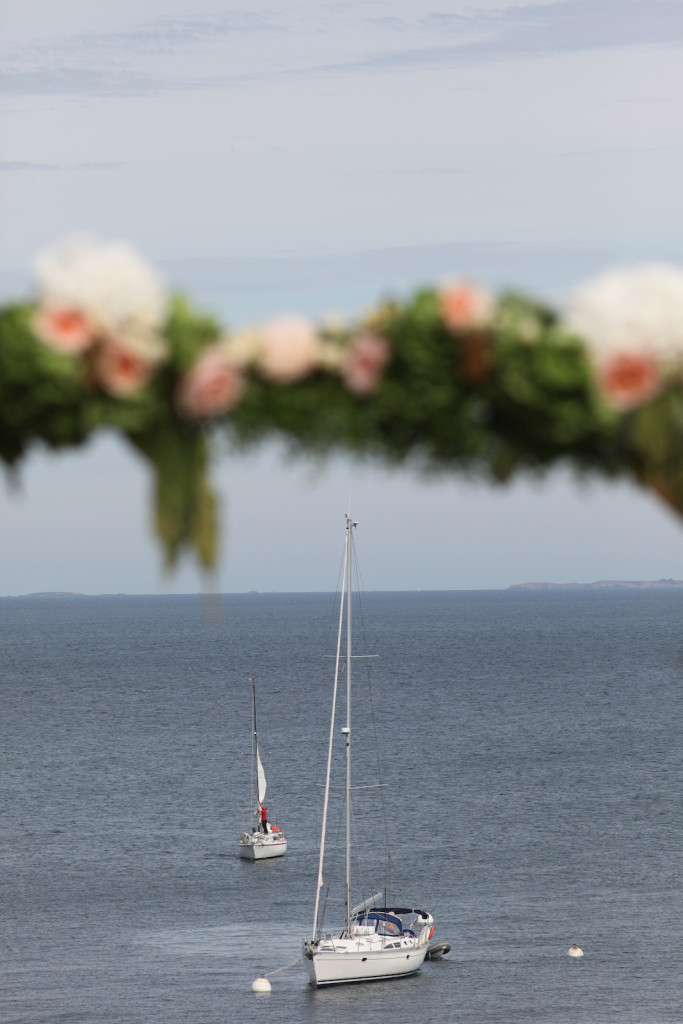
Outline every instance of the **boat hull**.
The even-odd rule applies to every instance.
[[[265,838],[257,838],[246,841],[240,840],[238,846],[239,855],[245,859],[254,860],[268,859],[285,855],[287,847],[287,840],[282,836],[275,838],[269,836]]]
[[[420,969],[424,961],[427,948],[425,944],[418,947],[377,950],[339,951],[318,951],[304,957],[311,982],[316,987],[338,984],[391,979],[412,974]]]

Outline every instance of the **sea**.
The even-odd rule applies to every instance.
[[[402,897],[435,917],[434,941],[450,942],[450,953],[405,979],[313,990],[301,960],[301,939],[311,934],[316,880],[319,791],[314,768],[334,664],[329,657],[333,594],[278,593],[217,596],[41,596],[0,599],[2,781],[0,791],[0,1020],[5,1024],[347,1024],[360,1020],[474,1024],[658,1024],[683,1022],[683,592],[671,588],[598,590],[433,592],[369,592],[364,597],[376,644],[389,842]],[[256,676],[259,743],[269,782],[266,803],[289,843],[286,857],[254,863],[238,858],[237,836],[255,822],[250,797],[252,672]],[[252,982],[264,973],[273,987],[269,994],[252,993]],[[567,956],[576,943],[584,957]]]

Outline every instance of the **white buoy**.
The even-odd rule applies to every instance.
[[[577,944],[573,944],[568,951],[568,955],[572,957],[578,958],[583,956],[583,951]]]
[[[265,976],[260,976],[252,982],[252,992],[262,994],[271,992],[271,984]]]

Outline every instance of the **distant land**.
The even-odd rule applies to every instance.
[[[616,580],[604,580],[587,583],[528,582],[510,585],[506,588],[499,588],[501,592],[518,590],[531,591],[627,589],[666,589],[683,588],[683,581],[670,578],[650,581]],[[60,592],[36,592],[18,595],[0,595],[0,600],[21,598],[30,599],[95,598],[156,597],[160,596],[171,597],[198,597],[207,596],[196,593],[174,594],[127,594],[123,592],[112,593],[89,594],[81,592]],[[211,596],[260,596],[260,591],[250,590],[246,592],[236,592]],[[385,593],[414,592],[429,591],[429,588],[418,588],[414,591],[404,588],[400,591],[375,591]],[[438,592],[448,592],[457,588],[440,588]],[[495,588],[468,588],[473,592],[483,589],[497,589]],[[273,591],[267,593],[287,593]],[[316,590],[308,593],[318,593]]]
[[[507,590],[536,590],[583,589],[666,589],[683,587],[683,580],[664,579],[653,581],[634,581],[606,580],[589,583],[567,583],[533,582],[511,585]]]
[[[33,592],[33,593],[14,595],[4,595],[8,597],[18,597],[30,599],[44,599],[79,598],[85,598],[94,596],[111,597],[119,597],[130,596],[122,593],[114,594],[105,594],[93,595],[80,592]]]

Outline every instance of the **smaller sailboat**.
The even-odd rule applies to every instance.
[[[287,848],[287,842],[283,832],[269,820],[265,800],[267,786],[265,773],[259,752],[256,715],[255,676],[252,673],[250,679],[252,686],[252,763],[250,794],[250,800],[252,807],[256,801],[256,824],[251,829],[240,834],[238,845],[240,857],[252,860],[266,859],[284,855]]]

